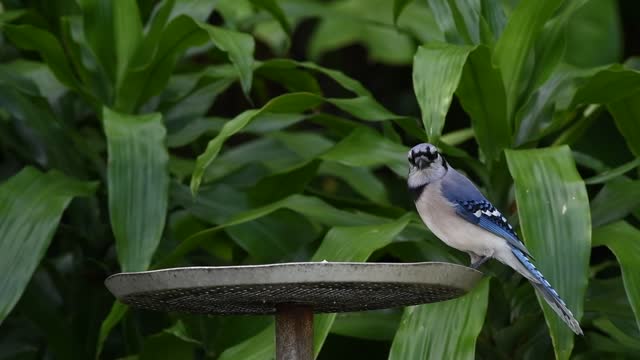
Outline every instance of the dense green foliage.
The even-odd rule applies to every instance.
[[[640,77],[638,59],[623,59],[619,2],[612,0],[162,0],[6,0],[0,9],[0,320],[0,359],[113,359],[269,359],[273,357],[273,321],[268,317],[198,317],[135,311],[115,302],[102,283],[110,273],[176,266],[246,264],[295,261],[447,261],[467,264],[467,256],[444,246],[419,221],[405,185],[407,148],[423,140],[437,143],[452,164],[470,176],[514,224],[542,270],[580,321],[586,336],[576,338],[521,277],[495,261],[482,267],[489,276],[462,299],[410,308],[316,317],[316,351],[321,359],[493,358],[632,358],[640,352]]]

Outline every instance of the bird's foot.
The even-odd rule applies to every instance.
[[[481,257],[477,260],[476,261],[471,263],[470,266],[471,268],[476,269],[477,269],[483,264],[491,257],[488,256],[485,256]]]

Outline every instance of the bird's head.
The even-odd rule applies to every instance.
[[[415,145],[408,153],[408,160],[410,164],[408,183],[409,183],[409,187],[420,187],[442,178],[448,170],[448,166],[446,161],[442,156],[434,145],[426,143]]]

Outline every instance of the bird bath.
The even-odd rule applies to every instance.
[[[274,314],[276,319],[276,359],[281,360],[313,360],[313,314],[360,311],[407,306],[449,300],[465,294],[481,279],[482,273],[462,265],[434,262],[412,263],[359,263],[337,262],[306,262],[262,265],[199,267],[188,267],[112,275],[104,282],[112,294],[122,302],[136,308],[160,311],[196,314],[239,315]]]

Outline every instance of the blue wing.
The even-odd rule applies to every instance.
[[[486,230],[498,236],[503,238],[513,247],[521,251],[529,257],[533,259],[526,248],[504,216],[482,195],[472,182],[455,170],[450,168],[445,178],[442,183],[442,192],[445,197],[455,205],[455,209],[457,214],[466,220],[481,227]]]
[[[492,233],[505,239],[513,247],[521,251],[529,257],[533,258],[528,251],[504,216],[487,200],[481,201],[472,201],[461,201],[456,204],[456,213],[468,221],[475,224]]]

